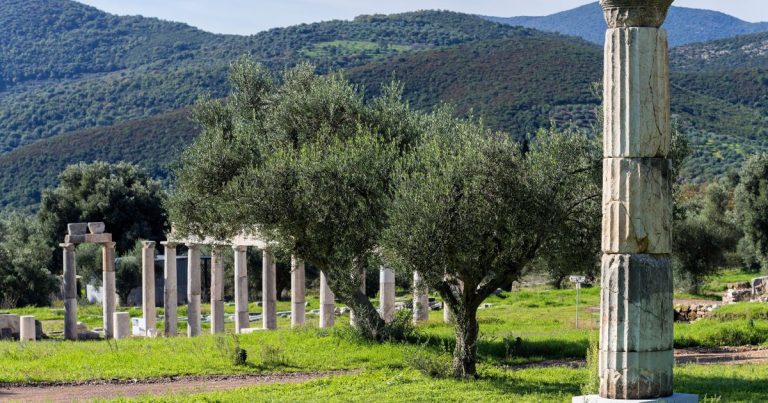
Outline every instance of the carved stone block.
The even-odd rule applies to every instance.
[[[604,156],[609,157],[665,157],[669,154],[671,137],[669,76],[667,34],[663,29],[647,28],[621,28],[608,30],[606,34],[605,58],[611,62],[605,64],[604,105]]]
[[[601,366],[601,396],[617,399],[641,399],[667,396],[672,393],[673,341],[673,324],[674,320],[671,260],[669,256],[649,255],[607,255],[602,257],[602,280],[600,354]]]
[[[668,159],[650,158],[635,159],[617,158],[605,158],[603,168],[603,215],[602,246],[604,253],[639,253],[662,254],[671,253],[672,195],[670,180],[671,170],[671,163]]]

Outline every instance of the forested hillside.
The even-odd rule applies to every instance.
[[[205,93],[218,97],[227,93],[226,72],[232,60],[246,54],[275,69],[280,69],[309,59],[323,71],[358,65],[401,52],[413,51],[468,42],[532,34],[532,30],[502,25],[459,13],[429,11],[383,16],[361,16],[352,21],[332,21],[271,30],[247,37],[209,34],[186,25],[140,17],[117,17],[69,0],[0,1],[0,75],[4,84],[0,84],[0,153],[59,134],[85,128],[103,126],[156,114],[192,104],[199,95]]]
[[[303,61],[312,61],[321,72],[340,67],[371,96],[377,93],[381,84],[395,78],[403,82],[406,99],[416,108],[429,110],[444,101],[455,105],[458,114],[482,117],[489,125],[521,139],[550,124],[594,129],[599,101],[594,83],[601,80],[602,52],[599,46],[580,39],[492,23],[476,17],[455,13],[429,11],[386,16],[363,16],[351,21],[333,21],[272,30],[249,37],[212,35],[185,25],[138,17],[115,17],[75,2],[62,0],[12,1],[0,2],[0,59],[0,76],[10,78],[0,96],[0,207],[26,208],[37,204],[41,190],[54,184],[56,176],[67,164],[80,161],[131,161],[143,165],[162,178],[183,147],[198,133],[184,108],[192,104],[199,95],[223,96],[228,90],[226,75],[231,60],[246,54],[276,70]],[[682,173],[692,181],[707,180],[739,166],[747,155],[768,150],[768,64],[765,34],[754,34],[707,43],[677,47],[672,52],[672,105],[675,124],[692,139],[693,157]],[[17,55],[24,47],[37,49],[45,63],[15,63],[23,58]]]
[[[663,27],[668,31],[671,45],[675,46],[732,37],[752,33],[768,31],[768,22],[752,23],[715,11],[672,6]],[[603,45],[606,25],[604,19],[602,10],[597,1],[577,8],[542,17],[485,17],[492,21],[513,25],[523,26],[549,32],[554,32],[581,37],[591,42]]]

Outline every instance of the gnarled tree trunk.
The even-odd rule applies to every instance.
[[[453,367],[454,377],[459,378],[477,378],[477,373],[476,368],[479,327],[477,320],[477,312],[478,306],[474,304],[466,304],[464,300],[461,303],[451,307],[454,312],[456,324],[456,343],[453,360]]]

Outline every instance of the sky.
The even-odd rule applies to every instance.
[[[574,8],[592,2],[588,0],[372,0],[76,0],[114,14],[123,15],[141,15],[186,23],[210,32],[248,35],[272,28],[337,19],[350,19],[358,15],[381,13],[386,14],[424,9],[438,9],[493,16],[507,17],[525,15],[533,16],[550,14]],[[748,21],[768,21],[768,0],[676,0],[674,6],[709,9],[723,12]]]

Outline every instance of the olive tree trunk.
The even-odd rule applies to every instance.
[[[479,330],[479,326],[477,320],[477,313],[478,305],[472,304],[466,304],[463,300],[456,306],[451,307],[455,316],[456,340],[456,344],[453,356],[453,367],[454,377],[459,378],[476,378],[477,347]]]

